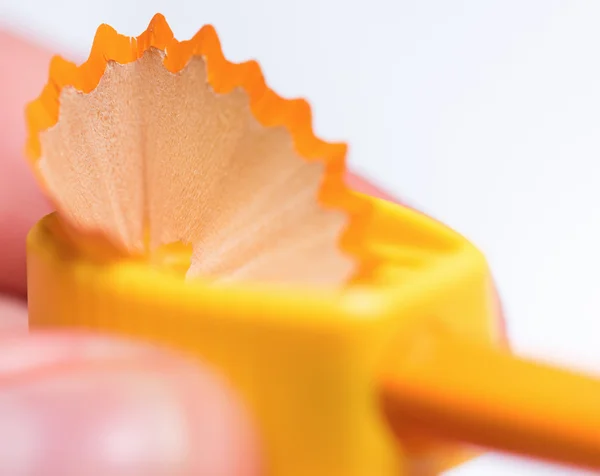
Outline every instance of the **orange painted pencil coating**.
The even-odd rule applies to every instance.
[[[407,338],[405,359],[385,371],[381,395],[384,407],[396,434],[402,437],[415,430],[433,436],[560,463],[600,470],[600,380],[537,363],[522,360],[503,352],[463,342],[450,336],[429,329]]]

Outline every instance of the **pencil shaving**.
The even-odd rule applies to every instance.
[[[322,142],[312,134],[310,112],[305,100],[284,100],[268,89],[255,62],[232,64],[223,58],[215,31],[205,26],[191,41],[177,42],[163,17],[157,14],[144,34],[136,38],[123,37],[107,26],[100,26],[88,61],[79,67],[58,59],[52,64],[49,85],[28,110],[30,136],[27,150],[35,172],[65,223],[84,241],[86,236],[102,237],[120,251],[158,263],[178,262],[188,278],[209,277],[219,282],[243,280],[286,284],[341,285],[365,277],[372,271],[374,258],[367,253],[365,226],[371,209],[345,187],[345,145]]]

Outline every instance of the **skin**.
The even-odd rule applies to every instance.
[[[0,217],[0,474],[40,475],[55,474],[72,475],[79,474],[112,476],[204,474],[214,476],[253,476],[261,473],[260,446],[251,419],[224,379],[206,365],[190,361],[167,350],[99,335],[70,332],[27,332],[25,256],[25,236],[31,226],[51,209],[34,182],[22,153],[25,136],[23,113],[25,103],[37,95],[46,81],[50,52],[0,30]],[[348,179],[353,187],[371,195],[393,198],[352,174]],[[120,438],[128,444],[116,444]]]

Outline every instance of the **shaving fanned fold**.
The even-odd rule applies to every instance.
[[[369,245],[370,205],[344,185],[346,145],[321,141],[312,132],[310,106],[303,100],[285,100],[268,88],[256,61],[233,64],[224,58],[215,29],[206,25],[190,41],[177,41],[162,15],[155,15],[147,30],[135,39],[121,35],[105,24],[98,29],[88,60],[79,67],[58,57],[51,62],[49,81],[39,98],[30,104],[27,111],[29,133],[27,152],[34,171],[68,228],[82,237],[100,237],[130,255],[151,256],[177,242],[192,246],[188,277],[206,276],[217,281],[247,280],[284,283],[336,285],[368,280],[379,264]]]

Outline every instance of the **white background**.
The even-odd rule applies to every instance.
[[[314,105],[316,131],[326,138],[349,140],[354,168],[465,234],[485,251],[495,273],[508,315],[512,342],[518,352],[600,373],[600,215],[600,2],[571,0],[452,0],[193,0],[101,0],[88,4],[83,0],[0,0],[0,21],[49,43],[51,47],[86,54],[98,23],[107,22],[125,34],[139,34],[156,11],[164,13],[179,38],[189,38],[203,23],[215,23],[230,60],[258,58],[272,87],[283,95],[308,97]],[[491,454],[450,473],[455,476],[534,475],[576,475],[575,470],[547,467]]]

